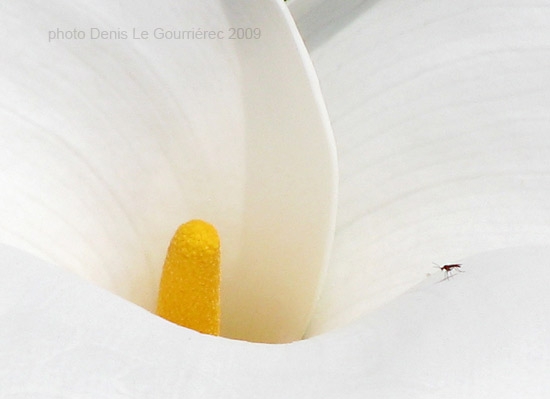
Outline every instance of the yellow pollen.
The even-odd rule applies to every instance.
[[[204,333],[214,335],[220,335],[220,242],[216,229],[211,225],[201,220],[193,220],[180,226],[173,237],[167,252],[162,274],[156,314],[179,325]]]

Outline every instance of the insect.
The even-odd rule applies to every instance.
[[[459,269],[461,268],[462,264],[449,264],[441,266],[435,263],[433,264],[438,268],[443,271],[445,271],[445,280],[446,280],[453,276],[454,271],[463,272],[463,271]]]

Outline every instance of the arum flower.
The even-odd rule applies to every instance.
[[[154,8],[144,3],[59,3],[51,10],[25,4],[3,5],[2,85],[2,229],[1,352],[0,391],[3,395],[155,397],[477,397],[514,392],[533,397],[549,391],[544,372],[550,355],[544,342],[550,323],[545,313],[548,247],[496,250],[504,247],[544,244],[548,234],[545,130],[548,86],[544,9],[499,0],[490,7],[429,1],[410,9],[392,1],[341,6],[297,2],[290,4],[318,72],[338,144],[341,190],[335,245],[327,274],[323,277],[333,223],[334,159],[322,102],[302,44],[285,5],[270,1],[202,5],[180,4]],[[170,235],[184,218],[210,219],[220,230],[224,264],[231,265],[221,294],[232,314],[221,318],[234,338],[287,341],[303,334],[320,282],[325,281],[305,340],[283,345],[269,345],[203,335],[162,320],[148,311],[154,304],[153,289]],[[185,31],[261,28],[262,40],[158,42],[116,39],[125,29],[151,32],[157,27],[186,26]],[[76,27],[107,29],[107,41],[48,38],[48,31],[70,32]],[[430,262],[448,262],[462,261],[467,272],[443,284]],[[114,294],[85,282],[79,275]]]
[[[151,10],[148,2],[115,6],[60,7],[50,13],[20,5],[8,10],[4,92],[10,94],[4,108],[5,161],[2,218],[4,227],[2,242],[28,252],[50,263],[61,266],[150,311],[155,309],[163,260],[172,234],[181,223],[191,219],[206,219],[220,231],[223,249],[222,336],[260,342],[287,342],[300,339],[305,332],[326,266],[334,222],[335,176],[334,148],[318,86],[312,86],[312,68],[295,28],[290,30],[290,13],[277,2],[212,10],[191,4]]]

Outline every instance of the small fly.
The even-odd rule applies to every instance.
[[[435,263],[433,264],[438,268],[443,271],[445,271],[445,281],[454,275],[454,271],[463,272],[463,270],[460,270],[462,264],[449,264],[441,266]]]

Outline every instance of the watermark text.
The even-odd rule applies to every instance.
[[[232,27],[220,30],[212,30],[199,28],[187,29],[180,29],[160,27],[149,29],[138,28],[124,29],[120,28],[114,29],[103,29],[96,27],[92,27],[85,29],[77,29],[79,28],[67,29],[56,28],[48,31],[48,41],[95,40],[171,40],[256,40],[262,38],[262,32],[260,28],[244,27]]]

